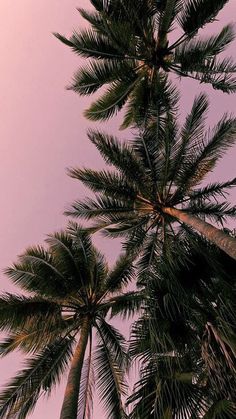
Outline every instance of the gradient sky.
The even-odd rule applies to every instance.
[[[1,290],[10,292],[14,289],[2,272],[4,268],[16,260],[16,256],[24,251],[27,246],[42,243],[46,234],[64,227],[66,222],[63,212],[70,202],[85,193],[85,189],[65,174],[65,167],[75,166],[102,167],[102,162],[94,148],[86,138],[86,128],[91,127],[97,128],[99,124],[90,123],[83,118],[82,111],[91,102],[91,98],[83,98],[64,90],[81,60],[52,36],[52,32],[57,31],[66,35],[83,24],[75,7],[89,7],[89,0],[42,0],[37,2],[33,0],[1,0],[0,5],[1,26],[0,31],[0,141],[0,185],[1,195],[0,220],[1,226],[0,247]],[[213,125],[225,111],[233,112],[235,107],[235,95],[228,96],[190,80],[183,80],[179,85],[183,94],[181,100],[181,116],[185,115],[197,92],[204,90],[209,93],[211,103],[208,124]],[[63,387],[46,402],[40,401],[30,419],[59,418]],[[214,180],[231,178],[235,176],[236,146],[227,155],[218,166],[214,176]],[[16,354],[1,361],[1,373],[0,384],[4,383],[20,365],[20,357]],[[209,31],[215,31],[225,23],[236,19],[236,0],[231,0],[219,17],[219,21],[209,27]],[[102,240],[96,239],[101,249],[106,252],[109,261],[113,262],[119,251],[119,244]],[[106,124],[106,130],[118,133],[119,117]],[[102,410],[96,407],[94,418],[103,419]],[[228,52],[236,57],[234,44]],[[232,203],[236,203],[236,192],[230,196]],[[126,133],[122,132],[119,137],[124,138]]]

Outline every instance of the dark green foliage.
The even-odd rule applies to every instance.
[[[95,10],[89,11],[78,9],[82,16],[91,25],[89,29],[74,32],[71,38],[67,39],[61,35],[55,34],[61,41],[72,48],[75,53],[92,60],[87,64],[78,70],[74,77],[71,89],[82,95],[89,95],[104,86],[108,89],[92,104],[85,114],[90,120],[105,120],[111,117],[125,105],[125,115],[122,127],[125,128],[130,125],[145,124],[149,111],[158,101],[160,105],[160,110],[173,108],[176,104],[177,92],[171,104],[168,91],[173,88],[168,80],[168,73],[172,72],[180,76],[186,76],[197,80],[201,83],[210,83],[214,88],[229,93],[236,91],[235,65],[230,58],[222,59],[218,57],[233,40],[235,36],[233,26],[227,24],[217,35],[206,38],[199,37],[197,32],[207,24],[214,21],[218,13],[229,0],[168,0],[164,1],[148,0],[112,0],[108,2],[91,2]],[[182,34],[171,43],[168,38],[170,32],[174,30],[178,24]]]
[[[45,349],[35,355],[26,361],[26,367],[12,380],[1,394],[0,418],[4,418],[9,417],[22,419],[27,417],[27,416],[34,408],[40,395],[51,391],[52,387],[59,382],[67,367],[72,355],[72,349],[73,337],[67,337],[63,339],[55,339],[51,345],[47,345]]]
[[[183,2],[183,7],[179,19],[180,24],[184,32],[190,37],[194,35],[199,29],[203,27],[208,23],[214,21],[218,13],[228,2],[228,0],[221,0],[212,2],[211,0],[190,0],[186,2]]]
[[[219,57],[235,38],[234,25],[227,25],[216,35],[201,38],[197,32],[215,19],[228,0],[90,0],[93,10],[77,9],[91,27],[74,33],[69,39],[59,34],[54,35],[87,62],[76,72],[70,89],[81,95],[91,95],[105,87],[105,92],[84,112],[88,119],[106,121],[125,107],[124,119],[121,128],[133,126],[138,134],[132,141],[120,143],[114,136],[90,130],[88,136],[112,170],[99,170],[72,168],[67,171],[71,177],[79,180],[95,193],[95,197],[73,203],[66,215],[94,221],[86,229],[70,221],[67,230],[47,236],[47,249],[41,246],[28,248],[16,264],[6,270],[7,276],[28,295],[3,294],[0,298],[0,329],[8,334],[0,345],[0,357],[18,349],[29,355],[24,367],[0,393],[0,418],[24,419],[32,412],[40,396],[50,394],[77,355],[77,366],[70,369],[75,392],[73,410],[63,401],[64,416],[74,410],[79,419],[93,419],[93,393],[97,390],[109,419],[231,419],[236,416],[236,324],[235,319],[236,261],[192,231],[193,226],[167,210],[176,210],[197,220],[210,221],[219,225],[232,241],[234,234],[224,228],[225,220],[236,215],[236,207],[227,203],[226,194],[236,183],[236,177],[229,181],[203,184],[206,177],[236,139],[236,119],[226,114],[211,131],[204,132],[209,101],[204,93],[197,97],[181,128],[177,123],[178,91],[169,79],[169,73],[182,77],[188,77],[227,93],[236,92],[236,65],[231,58]],[[89,234],[101,230],[106,237],[121,238],[125,252],[110,270],[103,255],[94,247]],[[123,404],[128,388],[124,375],[132,359],[139,363],[140,377],[128,399],[129,416]],[[138,313],[139,317],[132,326],[129,350],[122,334],[107,319],[119,316],[125,320]],[[182,34],[171,43],[168,35],[177,28]],[[137,290],[126,289],[135,280]],[[93,329],[97,331],[95,349],[93,343]]]
[[[125,417],[119,394],[126,389],[124,381],[124,366],[128,363],[123,336],[106,322],[106,316],[110,310],[113,315],[133,315],[141,303],[140,295],[135,304],[136,293],[124,292],[126,285],[133,279],[132,259],[121,256],[112,270],[108,268],[104,256],[97,251],[87,233],[75,223],[70,223],[67,230],[47,237],[48,250],[41,247],[30,248],[21,256],[19,262],[6,270],[8,276],[24,290],[30,291],[30,296],[6,294],[1,297],[0,322],[0,329],[10,333],[0,346],[1,357],[18,348],[34,355],[26,361],[26,366],[5,388],[0,395],[0,417],[24,418],[33,410],[39,396],[50,393],[53,387],[58,383],[73,359],[74,346],[79,336],[84,317],[89,314],[91,318],[90,343],[90,356],[84,363],[81,380],[78,409],[87,418],[91,418],[94,381],[98,382],[98,387],[110,418]],[[92,328],[96,328],[100,336],[95,359],[92,356]],[[122,292],[123,300],[118,298],[117,292]]]
[[[148,299],[142,317],[134,323],[129,353],[141,361],[141,376],[128,402],[133,406],[130,418],[141,419],[171,417],[175,419],[192,418],[233,418],[236,412],[235,397],[236,380],[235,370],[236,366],[235,349],[236,336],[235,305],[236,262],[213,246],[212,246],[192,234],[187,239],[182,236],[180,243],[173,242],[171,248],[145,275],[144,282]]]
[[[89,132],[89,137],[98,149],[106,163],[113,166],[112,170],[97,171],[86,169],[71,169],[69,173],[72,177],[81,181],[95,193],[95,199],[88,198],[83,201],[77,201],[73,203],[67,214],[87,220],[96,220],[88,229],[93,233],[100,229],[107,237],[120,237],[124,238],[123,244],[127,252],[139,257],[139,267],[145,270],[167,245],[173,236],[178,240],[179,234],[178,219],[171,216],[165,212],[165,208],[177,208],[185,212],[217,223],[221,226],[228,217],[235,217],[236,211],[234,206],[230,206],[226,200],[227,191],[235,185],[235,179],[228,181],[200,186],[206,177],[214,168],[219,159],[223,156],[227,149],[234,144],[236,137],[236,122],[235,118],[225,115],[211,131],[205,132],[204,128],[208,107],[208,101],[206,95],[200,94],[195,100],[191,109],[185,120],[183,126],[179,129],[175,114],[167,112],[165,116],[161,116],[156,106],[157,116],[153,123],[150,118],[147,130],[142,130],[138,136],[130,142],[119,143],[116,138],[97,132]],[[182,223],[182,229],[187,227]]]

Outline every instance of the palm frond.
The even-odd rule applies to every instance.
[[[13,264],[13,266],[5,270],[6,274],[10,277],[12,281],[26,291],[38,293],[43,296],[62,297],[66,294],[67,290],[65,279],[62,274],[57,268],[51,255],[41,246],[27,248],[25,253],[19,257],[19,263]]]
[[[110,270],[106,279],[106,289],[110,292],[115,292],[120,290],[129,283],[131,282],[134,277],[134,272],[135,274],[133,263],[133,258],[130,256],[126,254],[122,254],[117,260],[114,267]]]
[[[138,254],[142,252],[142,249],[145,242],[146,241],[149,218],[150,217],[143,217],[142,221],[137,223],[137,226],[131,230],[128,239],[123,244],[123,246],[128,255],[133,255],[133,257],[137,257]],[[109,229],[110,234],[112,237],[113,233],[112,229]]]
[[[222,60],[218,60],[214,57],[206,61],[206,63],[201,65],[197,70],[195,74],[196,79],[200,80],[200,82],[207,83],[211,83],[212,87],[217,90],[221,90],[222,92],[229,93],[234,93],[236,89],[236,79],[235,77],[236,67],[232,59],[227,57]]]
[[[210,83],[214,89],[222,91],[226,93],[231,93],[235,92],[236,86],[236,80],[234,75],[236,67],[232,59],[227,57],[221,60],[217,59],[216,56],[206,57],[206,59],[201,61],[193,61],[193,58],[188,64],[184,61],[188,55],[185,55],[183,62],[185,69],[181,68],[182,63],[178,64],[173,64],[173,70],[180,76],[189,76],[194,79],[200,81],[200,83]]]
[[[127,399],[127,404],[133,407],[130,414],[130,419],[150,419],[148,418],[155,419],[154,407],[156,395],[155,392],[156,385],[155,374],[155,367],[150,366],[146,367],[145,376],[141,377],[134,387],[132,395]]]
[[[143,245],[142,249],[142,253],[137,263],[137,266],[139,274],[143,273],[141,272],[149,271],[154,261],[157,260],[158,256],[162,253],[163,244],[162,240],[160,236],[160,226],[155,227],[152,231],[146,234],[146,239],[144,244]]]
[[[141,364],[149,359],[150,359],[151,350],[150,343],[150,310],[146,310],[132,325],[131,330],[129,350],[129,353],[132,359],[136,360],[138,357],[141,363]],[[149,305],[145,304],[145,307]]]
[[[102,234],[106,237],[120,238],[121,237],[129,237],[134,234],[137,228],[141,226],[145,226],[148,221],[148,217],[140,216],[139,220],[134,216],[133,212],[129,211],[131,212],[124,214],[122,212],[115,214],[110,214],[109,217],[105,217],[105,216],[101,218],[100,226]],[[97,225],[99,228],[99,223]],[[101,221],[104,220],[104,224],[103,221]],[[95,226],[96,229],[96,223]]]
[[[116,296],[110,299],[109,300],[105,305],[106,306],[111,307],[111,317],[117,316],[117,315],[121,316],[124,320],[134,316],[137,313],[141,310],[145,300],[145,296],[144,292],[131,291],[118,296]]]
[[[190,113],[186,117],[184,125],[181,132],[181,139],[184,144],[193,144],[202,138],[204,126],[209,106],[209,102],[206,94],[200,93],[194,100]]]
[[[76,217],[82,218],[88,220],[102,216],[107,216],[110,220],[112,225],[112,214],[116,215],[120,213],[125,215],[126,214],[133,209],[132,202],[128,203],[124,203],[120,200],[108,197],[103,197],[97,196],[97,199],[95,200],[88,198],[83,202],[79,201],[74,202],[69,210],[70,211],[66,211],[66,215],[70,215]]]
[[[181,167],[185,167],[185,161],[187,164],[192,155],[192,151],[199,143],[203,137],[204,123],[206,118],[206,114],[208,110],[208,100],[206,94],[201,94],[194,99],[193,105],[190,112],[186,118],[180,134],[181,135],[180,139],[176,138],[176,141],[172,148],[171,155],[172,162],[171,169],[171,176],[174,181],[178,176],[178,172],[181,171]]]
[[[203,199],[201,198],[208,199],[212,198],[216,199],[220,196],[225,198],[226,193],[227,195],[227,190],[232,188],[232,187],[236,186],[236,178],[233,179],[225,182],[219,183],[221,182],[208,184],[207,186],[193,190],[189,195],[189,199],[195,201],[193,200]]]
[[[21,350],[25,353],[34,353],[40,351],[45,348],[45,346],[52,344],[59,336],[63,336],[74,327],[74,319],[70,319],[62,320],[55,322],[49,321],[48,316],[38,323],[34,320],[31,325],[23,328],[22,327],[16,332],[12,333],[5,338],[3,342],[0,343],[0,356],[2,357],[7,355],[13,351],[17,350]]]
[[[88,265],[88,268],[95,263],[95,260],[97,252],[94,246],[93,245],[91,238],[84,229],[83,227],[75,222],[69,221],[67,229],[73,239],[73,242],[78,255],[80,254],[80,258],[84,261],[84,263]]]
[[[67,228],[73,239],[75,251],[75,258],[78,264],[79,268],[79,277],[81,281],[79,285],[78,281],[78,289],[81,284],[81,292],[86,294],[88,296],[94,287],[99,289],[100,283],[107,274],[108,267],[104,257],[95,247],[92,242],[91,238],[87,231],[81,226],[74,222],[70,221]]]
[[[68,46],[70,46],[75,53],[82,56],[86,58],[93,58],[104,59],[102,58],[114,59],[114,57],[119,60],[125,56],[120,53],[106,37],[98,36],[94,31],[90,30],[84,30],[79,33],[75,31],[70,39],[67,38],[57,33],[53,33],[59,40]]]
[[[93,191],[100,193],[100,192],[104,193],[108,196],[115,198],[135,198],[138,192],[134,184],[128,183],[126,179],[122,176],[113,172],[102,170],[104,171],[98,171],[87,169],[71,168],[73,169],[69,169],[68,173],[70,177],[77,179],[81,181]]]
[[[89,95],[95,92],[104,85],[108,83],[114,82],[119,79],[124,81],[126,80],[132,83],[135,78],[135,74],[133,74],[133,66],[128,63],[118,62],[114,61],[105,62],[107,61],[101,61],[98,63],[94,62],[90,62],[87,66],[80,69],[77,72],[74,76],[71,87],[69,88],[82,95]]]
[[[51,302],[38,297],[31,297],[19,296],[11,294],[6,294],[1,296],[0,301],[0,327],[2,330],[13,331],[18,331],[28,327],[32,327],[32,325],[39,324],[43,321],[47,321],[49,325],[59,325],[62,319],[61,316],[61,310],[60,305],[54,302]]]
[[[26,361],[26,366],[8,385],[2,392],[0,395],[0,418],[12,417],[13,418],[25,418],[33,410],[41,391],[49,393],[52,389],[59,381],[66,368],[70,358],[72,349],[73,339],[69,337],[65,339],[59,340],[53,344],[48,346],[42,351],[33,357]]]
[[[228,419],[233,418],[234,415],[235,417],[236,412],[236,408],[235,404],[231,401],[227,400],[220,400],[216,402],[212,404],[212,405],[207,412],[203,417],[203,419]]]
[[[84,112],[85,116],[89,119],[94,121],[101,120],[106,120],[117,113],[124,105],[126,102],[130,93],[139,80],[139,77],[135,76],[132,80],[116,81],[112,83],[105,93]]]
[[[227,24],[229,25],[224,26],[221,31],[217,35],[213,35],[207,38],[203,39],[200,38],[194,39],[189,42],[186,41],[179,46],[175,51],[175,58],[176,62],[180,62],[184,71],[187,68],[191,69],[191,66],[196,66],[200,64],[205,60],[210,57],[212,57],[224,51],[227,46],[234,40],[235,36],[234,26],[231,24]]]
[[[89,131],[88,136],[90,140],[96,147],[99,151],[107,164],[114,166],[132,182],[137,183],[141,185],[144,180],[145,172],[144,167],[140,163],[136,156],[133,152],[132,148],[126,143],[121,144],[116,137],[109,135],[96,131]]]
[[[112,355],[114,361],[119,367],[124,369],[128,365],[127,345],[123,335],[113,326],[108,323],[100,316],[96,322],[96,327],[99,335],[103,342],[106,342],[106,345]]]
[[[154,130],[158,125],[157,116],[164,117],[166,111],[174,113],[177,109],[179,94],[177,89],[164,73],[160,72],[158,73],[154,73],[152,79],[152,84],[149,83],[148,77],[145,73],[137,85],[133,89],[129,96],[125,110],[125,114],[123,122],[120,128],[123,129],[127,128],[131,126],[135,128],[139,127],[141,129],[142,127],[146,128],[148,127]]]
[[[70,276],[70,282],[68,285],[68,289],[73,290],[73,289],[78,290],[78,283],[79,267],[77,262],[77,258],[75,254],[73,239],[68,232],[61,231],[47,236],[46,243],[48,243],[50,252],[56,261],[56,264],[58,268],[63,274],[66,277]]]
[[[172,23],[177,13],[178,15],[179,8],[181,1],[179,0],[167,0],[163,3],[163,7],[162,11],[159,25],[158,38],[159,45],[164,48],[167,46],[167,35],[171,28]]]
[[[186,212],[191,212],[192,214],[196,214],[205,216],[210,218],[216,221],[221,222],[223,221],[225,217],[236,217],[236,206],[231,206],[226,202],[217,203],[205,202],[199,200],[197,203],[191,202],[185,209]]]
[[[186,191],[199,184],[203,179],[214,167],[217,161],[223,156],[225,151],[235,143],[236,138],[235,134],[236,130],[236,122],[235,118],[229,117],[226,114],[218,123],[213,130],[205,140],[199,146],[199,150],[195,149],[195,156],[193,156],[193,160],[187,165],[180,176],[179,175],[178,184],[182,184],[185,191]]]
[[[213,2],[210,0],[189,0],[183,4],[182,12],[179,17],[179,22],[184,32],[190,37],[196,34],[197,31],[208,23],[213,22],[219,12],[228,2],[228,0],[216,0]]]
[[[96,11],[84,10],[86,9],[81,8],[77,8],[77,9],[82,17],[90,23],[94,29],[99,30],[97,31],[102,30],[103,26],[103,19],[101,15]]]
[[[122,401],[122,395],[124,396],[126,393],[126,385],[124,381],[122,369],[118,365],[116,361],[111,347],[107,345],[105,340],[98,327],[98,333],[97,337],[99,342],[95,354],[95,359],[96,365],[95,369],[96,373],[96,380],[100,397],[106,410],[107,414],[109,418],[120,419],[125,419],[126,417],[123,406]]]

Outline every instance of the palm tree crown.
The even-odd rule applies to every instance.
[[[47,240],[48,251],[41,247],[30,248],[20,257],[20,261],[7,270],[8,276],[30,296],[7,294],[0,297],[0,328],[10,334],[1,345],[0,350],[2,356],[16,349],[21,349],[24,353],[34,353],[26,362],[26,366],[7,386],[0,396],[0,417],[25,418],[35,406],[39,395],[50,393],[53,387],[62,377],[68,367],[70,368],[64,400],[60,418],[76,419],[78,414],[83,418],[92,419],[92,394],[95,381],[109,418],[126,418],[121,399],[126,389],[123,370],[127,360],[124,337],[111,325],[106,320],[107,313],[126,315],[132,314],[141,302],[142,297],[134,292],[122,292],[134,273],[129,259],[122,256],[112,270],[109,270],[105,259],[93,246],[89,237],[75,223],[71,223],[66,231],[50,235]],[[96,330],[96,348],[92,347],[93,330]],[[88,358],[84,360],[87,352]]]
[[[208,105],[206,96],[201,94],[194,102],[193,106],[182,128],[178,129],[176,119],[171,115],[167,115],[165,119],[159,118],[158,123],[140,134],[131,144],[124,143],[120,144],[116,138],[97,132],[89,132],[89,138],[96,146],[107,163],[112,164],[118,171],[97,171],[86,169],[73,169],[69,171],[70,176],[80,180],[91,189],[98,193],[95,200],[90,198],[83,201],[75,201],[67,213],[73,216],[97,221],[95,225],[91,227],[91,231],[102,229],[105,234],[112,237],[121,236],[126,237],[125,245],[128,250],[138,252],[141,248],[144,256],[143,263],[148,264],[163,244],[167,243],[168,235],[176,234],[178,221],[184,229],[186,224],[197,229],[200,233],[207,234],[203,227],[212,228],[211,232],[222,235],[222,241],[226,235],[231,243],[235,258],[236,247],[234,239],[202,220],[207,218],[219,223],[223,222],[225,217],[236,216],[235,207],[230,207],[228,203],[221,199],[224,193],[236,183],[235,179],[221,183],[215,183],[200,187],[198,186],[213,169],[217,161],[226,149],[230,147],[236,140],[236,119],[224,116],[210,133],[205,134],[204,129],[204,123]],[[223,250],[223,242],[218,244]],[[214,239],[208,235],[209,240]],[[199,224],[194,226],[193,222]]]
[[[82,16],[91,24],[91,28],[77,32],[69,39],[57,34],[56,35],[60,40],[72,48],[74,52],[86,58],[91,58],[91,62],[85,67],[79,69],[74,78],[72,89],[82,95],[89,95],[95,92],[104,85],[109,85],[108,89],[86,112],[86,116],[93,120],[106,119],[110,117],[127,103],[126,113],[123,128],[135,122],[138,114],[145,115],[147,104],[154,103],[157,97],[161,98],[163,106],[172,106],[169,95],[171,86],[167,80],[167,76],[170,71],[179,76],[190,77],[204,83],[209,83],[216,89],[229,93],[236,91],[236,80],[233,76],[236,70],[236,66],[230,58],[218,59],[218,55],[231,43],[235,35],[231,24],[224,27],[217,35],[204,38],[198,36],[199,30],[214,20],[218,13],[229,0],[135,0],[112,0],[108,1],[98,0],[90,0],[96,11],[79,9]],[[178,26],[174,41],[170,41],[170,34]]]

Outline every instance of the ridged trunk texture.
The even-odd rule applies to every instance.
[[[77,419],[78,402],[80,389],[81,374],[84,360],[85,353],[90,332],[90,326],[91,326],[89,317],[85,317],[81,326],[80,332],[80,336],[79,341],[73,356],[69,373],[67,381],[63,403],[60,416],[60,419]]]
[[[219,229],[204,221],[198,217],[191,214],[187,212],[182,211],[175,208],[162,208],[163,212],[170,215],[175,218],[190,226],[194,229],[200,233],[211,242],[213,243],[234,259],[236,260],[236,239],[230,236],[226,233]]]

